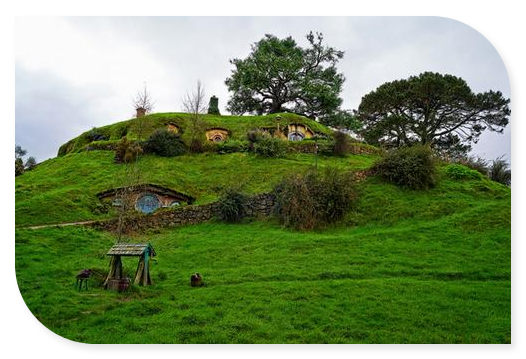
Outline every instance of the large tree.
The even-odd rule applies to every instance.
[[[228,110],[235,114],[252,113],[259,113],[296,112],[312,118],[329,114],[338,109],[342,102],[340,94],[345,77],[337,71],[336,64],[343,56],[343,52],[323,44],[323,36],[320,32],[315,34],[311,32],[306,36],[310,46],[303,48],[298,45],[292,37],[280,39],[272,35],[267,35],[252,46],[252,50],[247,58],[229,60],[235,66],[230,77],[225,82],[229,90],[233,93],[228,103]]]
[[[429,72],[425,72],[417,76],[386,83],[363,97],[358,110],[358,116],[364,126],[363,135],[367,141],[375,144],[384,143],[398,146],[416,143],[428,144],[440,150],[462,152],[468,152],[471,144],[477,142],[480,135],[485,129],[502,133],[504,127],[508,124],[510,112],[509,105],[510,100],[503,97],[500,91],[489,91],[482,93],[474,93],[463,79],[455,76]]]

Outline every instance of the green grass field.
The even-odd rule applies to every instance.
[[[511,343],[511,189],[483,179],[454,180],[446,176],[442,166],[438,187],[428,191],[403,190],[372,177],[359,185],[359,201],[342,224],[328,229],[305,233],[283,229],[272,220],[229,225],[216,222],[156,231],[136,236],[133,241],[151,241],[158,255],[151,269],[154,286],[134,287],[127,293],[107,292],[95,286],[86,293],[74,290],[74,276],[79,269],[91,267],[106,272],[109,261],[105,254],[116,239],[110,234],[80,227],[16,230],[16,273],[21,293],[31,311],[49,329],[69,339],[93,343]],[[73,219],[66,210],[57,208],[55,214],[46,206],[49,200],[55,206],[70,200],[75,217],[83,213],[80,209],[88,200],[73,201],[71,194],[85,187],[92,192],[106,188],[116,170],[109,153],[95,152],[70,155],[49,161],[17,179],[17,224]],[[288,168],[300,169],[312,163],[312,156],[305,155],[279,160],[263,160],[240,154],[224,156],[213,155],[213,162],[200,157],[171,159],[144,158],[142,165],[155,167],[148,177],[170,169],[170,175],[159,177],[166,186],[184,181],[191,195],[199,194],[203,201],[214,199],[214,194],[205,187],[211,184],[227,183],[243,175],[251,192],[265,190]],[[321,163],[356,168],[367,168],[374,159],[370,157],[351,156],[347,158],[324,158]],[[189,287],[189,276],[196,270],[203,275],[207,287],[195,288]],[[135,271],[137,259],[126,259],[123,264],[130,275]],[[241,167],[240,171],[224,170],[223,160]],[[65,162],[69,156],[80,156],[68,168]],[[183,175],[176,169],[187,168],[190,161],[194,167]],[[40,202],[42,214],[33,209]]]
[[[107,274],[109,261],[106,252],[117,241],[114,234],[80,226],[30,229],[24,227],[110,218],[115,212],[102,213],[96,193],[126,184],[125,166],[115,164],[112,151],[83,151],[90,139],[86,132],[63,146],[65,155],[45,161],[16,179],[16,273],[21,294],[32,313],[50,330],[72,340],[91,343],[511,343],[511,190],[463,167],[440,164],[438,186],[428,191],[414,191],[399,188],[372,176],[357,185],[358,199],[341,223],[319,231],[301,232],[284,229],[273,218],[228,224],[212,221],[197,225],[153,230],[128,239],[134,242],[151,242],[158,255],[150,268],[154,285],[147,287],[132,286],[126,293],[106,291],[101,288],[101,278],[92,278],[90,291],[77,291],[74,286],[76,272],[87,267]],[[235,186],[249,195],[269,191],[287,174],[307,171],[316,163],[320,169],[329,166],[351,171],[367,169],[378,159],[378,155],[319,156],[289,153],[284,158],[270,159],[247,153],[218,154],[205,153],[166,158],[142,155],[136,165],[141,175],[138,182],[162,185],[195,197],[197,205],[216,201],[224,189]],[[125,134],[132,139],[146,136],[168,122],[176,122],[187,137],[188,114],[152,114],[140,120],[130,120],[99,128],[97,132],[116,142]],[[210,116],[205,116],[206,126],[228,128],[232,139],[243,139],[249,129],[276,125],[275,116]],[[318,133],[331,134],[328,128],[302,117],[283,114],[279,124],[304,123]],[[197,271],[203,275],[206,287],[190,288],[189,276]],[[137,265],[137,258],[124,258],[124,268],[128,275],[133,276]]]

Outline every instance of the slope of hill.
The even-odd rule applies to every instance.
[[[108,271],[107,251],[116,239],[111,233],[83,227],[16,229],[16,273],[21,293],[32,313],[49,329],[69,339],[95,343],[510,343],[511,336],[511,189],[474,173],[461,179],[450,176],[449,165],[441,164],[437,187],[426,191],[400,189],[375,177],[369,177],[358,185],[359,197],[353,208],[339,225],[322,230],[304,233],[282,228],[272,219],[230,225],[214,221],[197,225],[154,230],[134,236],[133,242],[151,242],[158,254],[151,270],[154,285],[119,293],[102,290],[99,279],[92,280],[89,292],[79,292],[74,289],[75,275],[81,268],[94,268],[102,274]],[[159,184],[193,196],[199,204],[214,201],[224,187],[241,185],[247,194],[268,191],[286,174],[303,171],[317,163],[319,167],[334,166],[349,170],[367,169],[376,159],[377,155],[319,156],[289,153],[285,158],[270,159],[247,153],[203,153],[164,158],[151,155],[141,156],[137,164],[144,182]],[[67,154],[47,161],[16,179],[16,225],[21,226],[105,218],[115,213],[98,213],[97,192],[122,185],[124,166],[113,163],[112,151],[83,151],[80,143]],[[189,276],[197,271],[203,275],[207,286],[200,288],[189,287]],[[125,271],[132,276],[137,263],[127,257],[124,261]]]
[[[29,308],[44,325],[66,338],[89,343],[452,343],[509,343],[511,339],[511,292],[510,193],[508,188],[485,180],[451,181],[443,172],[438,187],[428,191],[403,190],[372,177],[361,184],[359,202],[341,225],[321,231],[304,233],[283,229],[273,221],[229,225],[215,222],[158,231],[132,238],[137,242],[150,241],[158,254],[152,270],[154,285],[146,288],[134,287],[128,294],[103,291],[92,280],[89,292],[77,292],[74,288],[74,274],[81,268],[95,268],[101,272],[107,271],[108,259],[105,254],[115,240],[111,234],[84,228],[52,228],[37,230],[20,229],[16,231],[17,276],[21,292]],[[191,288],[188,283],[190,274],[197,271],[203,274],[207,287]],[[132,275],[137,262],[129,259],[124,262],[125,271]]]
[[[110,151],[90,151],[70,154],[46,161],[33,170],[16,178],[16,226],[81,221],[105,218],[116,213],[98,213],[99,200],[95,194],[105,190],[122,186],[126,179],[125,166],[113,163],[114,153]],[[137,164],[140,172],[141,182],[162,185],[187,194],[197,199],[197,204],[207,203],[217,199],[222,190],[230,186],[238,187],[250,194],[268,191],[287,173],[306,170],[314,165],[315,159],[313,155],[301,154],[290,154],[284,158],[264,158],[248,153],[217,154],[203,153],[167,158],[150,155],[141,156]],[[320,167],[329,166],[344,167],[350,169],[364,169],[369,167],[377,156],[371,155],[351,155],[346,157],[319,156],[317,161]]]

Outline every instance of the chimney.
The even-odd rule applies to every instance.
[[[136,108],[136,118],[139,118],[145,116],[146,112],[146,110],[144,108],[140,107],[138,108]]]

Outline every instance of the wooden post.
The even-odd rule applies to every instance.
[[[121,256],[117,255],[116,256],[112,256],[110,263],[110,270],[106,279],[104,283],[104,287],[106,288],[110,279],[121,279],[122,277],[122,265]]]
[[[134,284],[142,285],[143,286],[152,284],[150,275],[149,270],[149,250],[148,248],[140,258],[137,269],[135,277]]]

